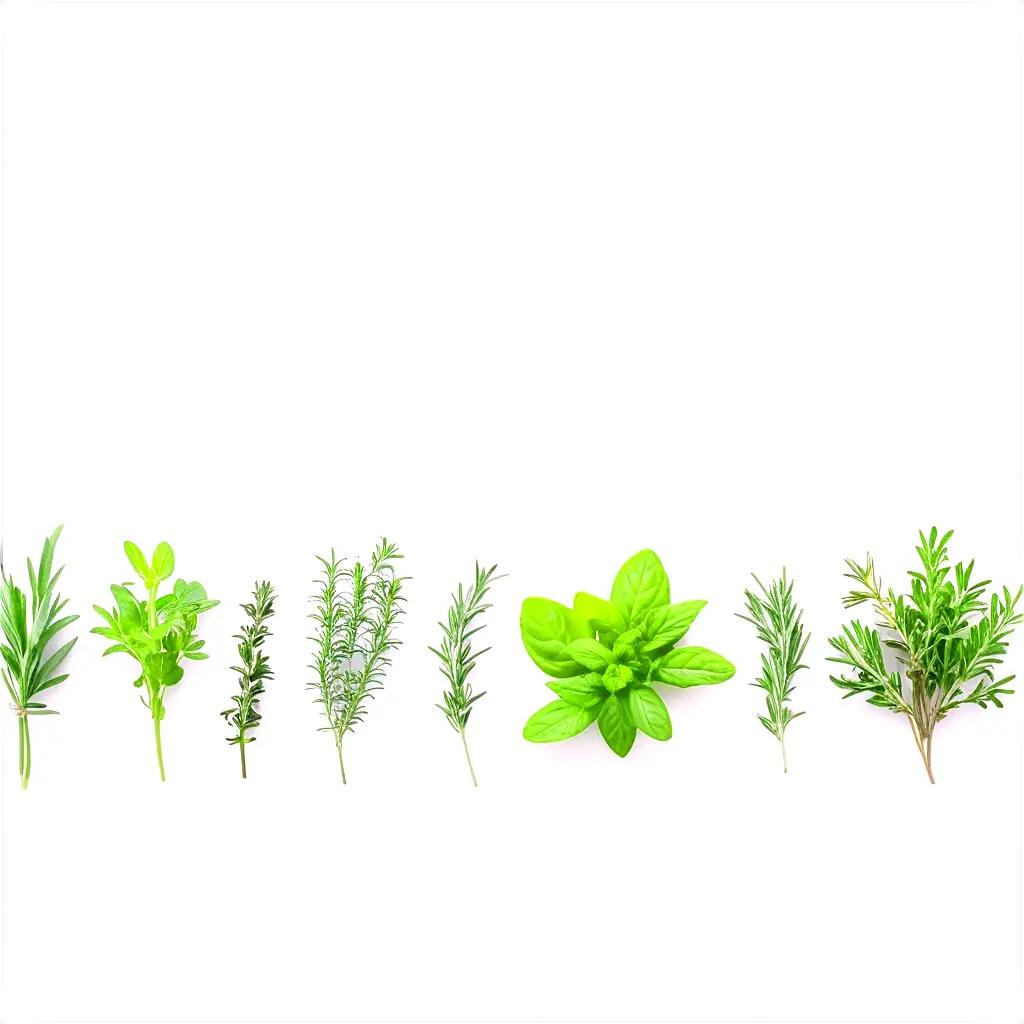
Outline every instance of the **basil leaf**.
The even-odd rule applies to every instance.
[[[611,602],[628,626],[638,624],[646,613],[652,609],[669,603],[669,581],[659,557],[652,550],[645,550],[636,554],[624,564],[617,575],[612,587]]]
[[[546,674],[559,678],[569,677],[582,674],[586,671],[585,667],[568,655],[565,650],[567,644],[578,637],[584,628],[574,617],[570,609],[552,600],[531,596],[523,602],[520,620],[521,633],[525,649],[532,659]]]
[[[618,695],[611,695],[602,705],[598,718],[599,729],[608,746],[620,757],[625,757],[629,752],[634,742],[637,729],[628,716],[624,700]]]
[[[603,670],[612,663],[612,652],[596,640],[588,637],[584,637],[574,640],[564,647],[564,653],[588,670],[597,671]]]
[[[723,657],[703,647],[685,647],[669,651],[659,662],[655,677],[661,682],[681,687],[721,683],[735,675],[735,667]]]
[[[641,647],[641,652],[650,653],[673,646],[681,640],[707,602],[703,600],[694,600],[653,609],[645,618],[642,629],[645,640]]]
[[[610,602],[585,592],[580,592],[575,595],[573,609],[577,618],[593,627],[593,632],[603,629],[621,630],[625,625],[620,614]]]
[[[526,740],[533,742],[554,742],[570,738],[580,733],[590,726],[598,715],[597,707],[586,709],[573,706],[560,699],[545,706],[533,714],[524,726],[523,735]]]
[[[627,691],[628,709],[630,718],[641,731],[655,740],[669,740],[672,735],[672,728],[667,706],[658,693],[650,687],[641,686],[632,688]]]
[[[160,542],[154,551],[152,563],[152,570],[158,580],[166,580],[173,574],[175,561],[173,551],[168,542]]]
[[[130,540],[124,541],[124,550],[133,568],[139,576],[148,586],[152,586],[153,574],[140,548]]]
[[[561,681],[549,681],[546,685],[565,702],[579,708],[591,708],[601,703],[608,695],[603,685],[601,676],[595,672],[586,675],[574,677]]]

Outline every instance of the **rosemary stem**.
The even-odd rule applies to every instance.
[[[19,766],[21,777],[21,788],[25,790],[28,786],[31,766],[31,753],[28,718],[22,715],[19,719]]]
[[[478,784],[477,780],[471,759],[467,742],[464,728],[460,729],[460,733],[465,754],[474,787],[478,788]]]
[[[246,765],[244,731],[241,734],[242,738],[239,744],[241,760],[241,772],[243,780],[247,778]]]
[[[788,767],[784,735],[780,739],[783,764],[784,775],[788,773]]]
[[[342,744],[339,738],[337,745],[338,756],[341,773],[342,783],[347,785],[347,781],[342,751]]]

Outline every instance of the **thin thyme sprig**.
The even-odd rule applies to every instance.
[[[334,734],[343,784],[347,782],[343,754],[344,736],[365,718],[369,700],[381,689],[391,661],[391,652],[401,644],[396,637],[398,620],[404,613],[403,578],[397,575],[394,563],[402,557],[396,545],[385,538],[379,542],[367,567],[358,561],[348,570],[332,551],[329,559],[317,556],[323,567],[318,591],[312,599],[315,609],[310,617],[318,624],[311,640],[316,644],[312,667],[317,678],[307,686],[318,695],[314,698],[329,723],[319,731],[330,731]]]
[[[500,577],[495,576],[497,565],[484,569],[476,562],[474,582],[466,591],[460,582],[456,592],[452,594],[447,623],[439,622],[443,635],[440,648],[427,648],[441,660],[441,671],[450,686],[443,694],[444,704],[436,705],[445,715],[450,725],[460,735],[474,788],[478,785],[466,738],[466,728],[474,703],[485,695],[486,691],[474,694],[468,679],[478,659],[491,648],[473,651],[471,638],[485,627],[472,625],[476,619],[492,606],[484,602],[492,582]]]
[[[265,621],[275,614],[273,605],[276,597],[273,586],[267,580],[254,585],[253,602],[240,605],[250,621],[241,627],[241,632],[233,637],[239,641],[238,650],[241,664],[230,668],[239,675],[239,692],[232,697],[234,706],[220,713],[235,730],[235,734],[227,740],[229,744],[239,746],[242,778],[247,779],[246,746],[257,738],[245,734],[259,726],[262,717],[259,711],[259,701],[265,690],[265,681],[274,677],[268,658],[262,649],[267,638],[272,635]]]
[[[67,603],[55,589],[64,568],[53,571],[53,555],[63,527],[59,526],[44,542],[37,573],[31,561],[27,560],[29,591],[28,597],[0,567],[0,628],[5,642],[0,647],[3,660],[0,673],[18,719],[19,741],[19,772],[22,790],[28,787],[31,768],[29,717],[58,714],[33,698],[40,693],[65,681],[69,674],[57,674],[60,666],[77,641],[76,636],[48,654],[47,648],[61,630],[79,618],[77,614],[60,617]]]
[[[737,616],[754,625],[759,639],[768,649],[761,654],[761,675],[751,685],[765,690],[768,715],[758,715],[760,723],[780,741],[784,773],[788,771],[785,741],[785,731],[789,723],[806,712],[794,712],[787,706],[794,689],[793,680],[797,672],[807,667],[801,662],[811,635],[804,632],[801,612],[793,598],[793,585],[783,568],[782,576],[766,586],[757,576],[752,574],[761,594],[745,589],[747,616],[737,612]]]

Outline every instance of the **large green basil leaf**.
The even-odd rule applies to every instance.
[[[668,710],[663,700],[657,692],[650,687],[640,686],[631,688],[627,691],[628,709],[631,720],[643,732],[655,740],[669,740],[672,735],[672,728]]]
[[[595,639],[587,637],[582,637],[572,641],[564,648],[565,654],[583,666],[589,671],[603,671],[612,661],[612,652]]]
[[[578,592],[575,596],[573,610],[576,617],[585,622],[591,627],[591,635],[596,631],[609,629],[618,631],[624,628],[624,622],[618,611],[611,602],[585,592]]]
[[[554,693],[567,703],[580,708],[591,708],[601,703],[609,695],[603,685],[601,675],[597,673],[589,673],[585,675],[569,678],[562,681],[551,681],[546,684]]]
[[[735,675],[735,667],[720,655],[703,647],[685,647],[669,651],[658,663],[656,678],[661,682],[681,687],[721,683]]]
[[[669,604],[670,596],[669,579],[658,556],[652,550],[645,550],[636,554],[624,564],[617,575],[612,587],[611,602],[628,626],[639,625],[644,615],[654,608]]]
[[[531,597],[524,600],[520,619],[521,633],[525,649],[532,659],[546,674],[559,678],[569,677],[585,673],[587,669],[565,652],[566,645],[584,634],[587,629],[574,616],[571,610],[555,601],[537,597]]]
[[[703,600],[693,600],[656,608],[649,612],[643,622],[642,630],[645,641],[640,648],[645,653],[650,653],[673,646],[681,640],[707,602]]]
[[[625,757],[629,752],[634,742],[637,729],[628,714],[625,701],[619,694],[613,694],[602,705],[598,719],[599,729],[608,746],[620,757]]]
[[[533,714],[524,726],[523,735],[525,739],[534,742],[555,742],[573,737],[589,727],[598,715],[598,707],[588,708],[576,707],[559,699],[545,706]]]

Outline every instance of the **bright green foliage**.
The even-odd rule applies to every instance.
[[[124,549],[129,561],[141,580],[146,591],[145,599],[138,598],[129,588],[133,583],[111,585],[115,606],[111,612],[97,605],[92,606],[106,623],[91,630],[115,642],[102,653],[126,653],[138,662],[141,674],[134,681],[135,686],[147,690],[141,701],[150,711],[154,727],[157,757],[161,780],[165,780],[160,728],[165,712],[165,691],[183,678],[182,658],[201,660],[208,656],[201,650],[205,643],[196,636],[198,616],[220,602],[209,599],[201,583],[177,579],[171,592],[158,597],[159,585],[173,575],[175,560],[171,546],[164,541],[157,545],[150,564],[134,542],[125,541]]]
[[[784,772],[788,771],[785,742],[785,730],[789,723],[805,712],[793,712],[787,705],[794,688],[793,680],[797,672],[807,667],[801,662],[811,635],[804,633],[802,613],[793,600],[793,585],[783,569],[782,576],[766,587],[757,576],[753,577],[760,591],[745,590],[747,615],[738,615],[754,625],[759,639],[768,649],[761,654],[761,674],[753,685],[766,691],[767,715],[759,715],[759,720],[780,742]]]
[[[329,559],[317,556],[323,567],[318,591],[312,599],[315,609],[310,617],[316,622],[314,663],[310,666],[316,673],[316,680],[307,685],[318,694],[314,702],[321,705],[328,724],[320,730],[333,732],[343,784],[347,782],[342,750],[343,739],[365,716],[369,700],[382,688],[392,651],[400,645],[396,635],[398,619],[404,614],[403,577],[396,575],[395,562],[402,557],[396,545],[384,538],[379,542],[367,567],[358,561],[349,569],[332,552]]]
[[[645,549],[628,560],[616,576],[609,601],[584,593],[577,593],[572,609],[548,599],[533,597],[524,600],[520,623],[524,646],[536,665],[554,679],[546,683],[559,698],[539,710],[525,723],[524,738],[534,742],[553,742],[576,736],[596,721],[606,743],[619,757],[628,755],[638,730],[657,740],[668,740],[672,733],[668,710],[654,686],[659,683],[682,687],[720,683],[734,675],[734,666],[715,652],[699,647],[676,647],[706,603],[699,600],[670,604],[669,578],[655,552]]]
[[[77,637],[65,642],[55,650],[47,650],[59,632],[79,618],[76,614],[60,616],[67,603],[55,589],[63,568],[53,570],[54,550],[63,527],[59,526],[44,542],[37,572],[31,561],[27,560],[29,587],[28,597],[0,568],[0,626],[4,642],[0,645],[3,661],[0,672],[18,718],[19,738],[19,772],[23,789],[28,786],[31,766],[29,716],[58,714],[33,697],[65,681],[69,675],[58,673],[59,667],[75,644]]]
[[[239,675],[239,691],[231,698],[235,706],[220,713],[236,731],[227,741],[239,747],[241,758],[241,773],[243,778],[247,777],[245,748],[247,744],[255,741],[256,737],[246,735],[248,731],[257,728],[262,717],[258,709],[260,698],[265,690],[264,681],[273,678],[268,657],[262,649],[267,638],[271,635],[265,621],[275,614],[273,605],[275,598],[274,587],[265,581],[254,584],[253,602],[240,605],[250,621],[241,627],[241,633],[233,637],[239,641],[238,648],[241,665],[232,666],[232,670]]]
[[[952,530],[940,537],[935,527],[926,535],[921,531],[917,552],[922,568],[909,571],[910,593],[902,596],[883,588],[870,554],[863,566],[849,559],[847,577],[858,586],[843,600],[846,609],[868,602],[876,617],[877,630],[854,621],[829,642],[839,654],[828,659],[849,668],[845,675],[830,677],[847,694],[866,694],[870,704],[907,716],[928,775],[933,784],[932,745],[935,726],[953,710],[970,702],[985,709],[990,703],[1002,708],[1001,697],[1014,692],[1005,686],[1015,678],[1011,675],[996,679],[994,668],[1002,663],[1013,628],[1024,619],[1017,611],[1024,588],[1013,594],[1006,588],[985,596],[990,580],[972,582],[974,563],[950,565],[948,551]],[[884,662],[883,646],[894,652],[899,669],[891,672]]]
[[[428,648],[441,660],[441,671],[450,685],[443,695],[444,705],[437,705],[444,713],[450,725],[461,737],[473,785],[477,787],[477,781],[470,757],[465,732],[473,706],[486,692],[473,693],[469,677],[479,657],[490,649],[473,650],[470,639],[484,627],[473,623],[492,606],[484,603],[491,584],[495,578],[496,565],[483,570],[477,562],[473,584],[465,591],[461,583],[456,593],[452,594],[447,623],[439,623],[443,633],[440,648]]]

